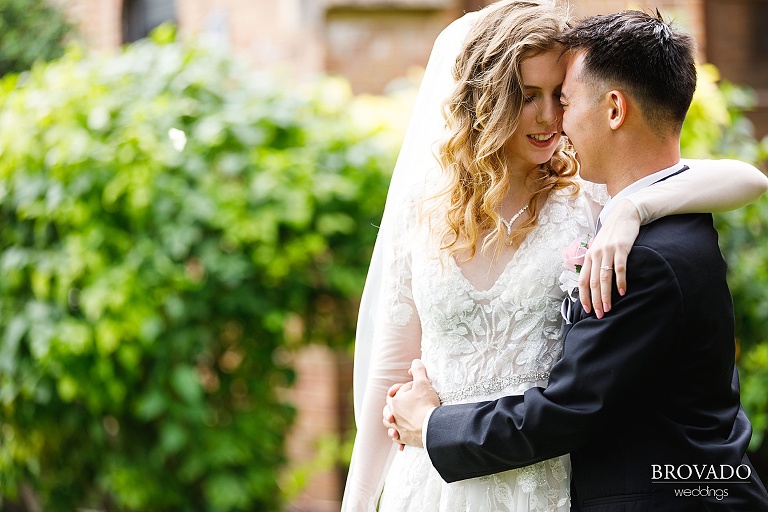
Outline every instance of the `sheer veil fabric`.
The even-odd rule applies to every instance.
[[[437,144],[445,132],[445,121],[442,115],[442,103],[449,96],[456,84],[452,76],[452,70],[465,37],[479,14],[475,12],[465,15],[448,26],[437,38],[418,92],[414,108],[392,176],[383,215],[362,296],[357,326],[354,362],[354,401],[356,422],[360,421],[360,410],[364,397],[371,357],[374,347],[376,324],[376,314],[380,308],[385,265],[392,257],[393,248],[389,245],[398,213],[415,189],[424,190],[434,190],[438,183],[439,164],[436,159]]]
[[[396,224],[405,202],[411,198],[414,190],[435,190],[438,183],[439,165],[435,155],[437,144],[445,132],[445,121],[442,114],[442,103],[452,92],[456,84],[453,78],[452,70],[465,38],[480,13],[473,12],[464,15],[443,30],[436,40],[419,89],[413,111],[393,173],[381,222],[362,296],[357,325],[353,376],[355,419],[359,429],[361,424],[361,413],[367,387],[372,358],[381,347],[377,346],[377,318],[383,306],[384,283],[386,270],[395,257],[392,241]],[[365,469],[355,466],[366,462],[357,460],[353,453],[349,475]],[[352,510],[346,505],[349,486],[348,480],[345,492],[345,505],[342,510]],[[391,448],[388,461],[394,456],[395,448]],[[383,467],[386,474],[389,463]]]

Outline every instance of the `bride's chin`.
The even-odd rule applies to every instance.
[[[555,152],[553,151],[554,152],[550,153],[548,157],[544,160],[540,162],[538,162],[538,165],[544,165],[551,161],[552,157],[553,157]]]

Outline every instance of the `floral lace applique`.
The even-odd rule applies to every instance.
[[[396,325],[401,326],[407,325],[411,319],[414,312],[413,301],[413,296],[411,288],[412,274],[411,264],[412,254],[408,246],[413,240],[416,217],[415,198],[411,198],[404,206],[402,214],[398,220],[393,242],[393,274],[396,278],[389,281],[390,285],[387,291],[388,300],[384,303],[390,304],[390,313],[392,322]]]

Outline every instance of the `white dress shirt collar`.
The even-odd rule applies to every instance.
[[[624,197],[628,196],[674,174],[682,169],[683,165],[679,162],[668,168],[659,171],[644,177],[631,184],[623,189],[609,200],[605,205],[599,215],[599,219],[600,225],[607,218],[617,201]]]

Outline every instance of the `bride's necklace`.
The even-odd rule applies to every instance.
[[[509,221],[505,220],[502,216],[501,220],[506,228],[507,232],[507,238],[511,237],[512,226],[517,219],[527,210],[528,204],[524,205],[518,212],[511,217]],[[509,245],[509,242],[506,243]]]

